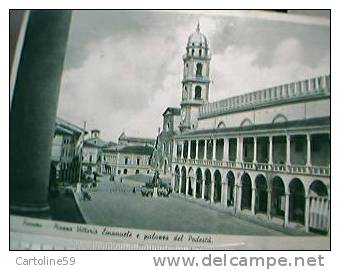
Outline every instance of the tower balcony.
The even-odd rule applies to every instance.
[[[202,56],[197,55],[185,54],[182,56],[183,60],[186,61],[191,59],[196,60],[203,60],[210,61],[211,59],[211,54],[209,53],[206,55],[200,55]]]
[[[182,81],[182,83],[193,82],[206,83],[210,83],[210,80],[208,76],[185,76]]]

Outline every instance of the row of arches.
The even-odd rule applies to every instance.
[[[250,175],[245,172],[241,175],[237,175],[238,179],[236,182],[235,172],[231,170],[227,172],[223,182],[221,172],[217,169],[212,173],[209,168],[205,169],[197,168],[195,172],[191,166],[188,170],[184,165],[182,168],[175,166],[175,173],[174,190],[180,193],[199,198],[215,203],[221,203],[225,206],[230,207],[234,207],[241,211],[246,210],[251,211],[254,215],[261,214],[267,215],[270,218],[275,217],[283,219],[287,223],[296,223],[305,225],[307,229],[312,228],[321,231],[328,231],[329,203],[329,193],[327,187],[322,181],[317,179],[311,182],[307,190],[302,180],[296,177],[292,178],[287,185],[280,176],[267,177],[263,174],[259,174],[252,180]]]

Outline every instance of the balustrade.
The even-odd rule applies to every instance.
[[[206,104],[202,106],[199,110],[199,116],[208,116],[212,114],[224,112],[253,105],[254,103],[257,104],[272,102],[278,100],[285,100],[294,98],[300,96],[318,94],[321,92],[323,92],[328,95],[330,86],[330,76],[321,76],[321,77],[295,82],[266,89],[257,91],[250,93]]]

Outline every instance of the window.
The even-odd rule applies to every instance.
[[[137,158],[137,165],[140,165],[140,158]]]
[[[89,158],[89,162],[92,162],[92,155],[90,155]]]
[[[200,63],[199,62],[196,66],[196,77],[201,77],[202,75],[202,69],[203,65]]]
[[[192,49],[192,55],[194,55],[194,49]]]
[[[196,86],[195,89],[195,100],[200,100],[202,98],[201,95],[201,86]]]
[[[135,174],[139,174],[139,170],[136,170]]]
[[[170,130],[170,123],[167,123],[167,129]]]
[[[125,157],[125,165],[129,164],[128,163],[128,157]]]
[[[199,50],[199,56],[203,55],[202,54],[202,50],[200,48]]]

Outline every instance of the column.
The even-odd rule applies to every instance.
[[[188,196],[189,184],[189,180],[191,179],[187,176],[186,178],[186,182],[185,195]]]
[[[193,195],[192,193],[193,198],[196,198],[196,183],[197,179],[196,181],[195,177],[193,183],[194,181],[193,185],[192,189],[193,187]]]
[[[237,184],[237,207],[238,211],[241,211],[242,193],[242,186],[238,186]]]
[[[202,182],[202,186],[201,199],[205,200],[204,199],[205,185],[205,181],[203,178]]]
[[[307,159],[306,166],[310,167],[311,165],[312,167],[311,156],[311,135],[309,134],[306,135],[307,139]]]
[[[189,140],[188,143],[188,153],[187,158],[190,159],[191,159],[191,140]]]
[[[307,196],[305,198],[305,231],[308,232],[309,232],[309,225],[310,209],[310,198],[311,197]]]
[[[13,95],[10,106],[10,147],[9,161],[10,167],[9,171],[10,177],[10,212],[14,214],[23,214],[39,217],[48,216],[49,206],[47,201],[49,188],[50,162],[51,150],[55,127],[55,119],[57,110],[59,91],[71,17],[71,11],[62,11],[58,10],[42,11],[30,11],[23,45]]]
[[[210,196],[210,203],[213,204],[214,202],[214,181],[211,181],[211,185]]]
[[[237,155],[236,159],[238,162],[242,162],[243,160],[243,139],[242,137],[238,137],[237,140]]]
[[[179,188],[178,193],[180,194],[181,193],[182,179],[181,173],[179,173]]]
[[[290,194],[288,193],[286,193],[285,196],[285,206],[284,221],[284,226],[287,227],[289,222],[289,198]]]
[[[253,159],[253,163],[256,164],[257,162],[257,137],[255,137],[253,138],[254,142],[254,150]]]
[[[224,140],[224,159],[225,161],[229,161],[229,140],[230,139],[226,138]]]
[[[174,160],[177,159],[177,144],[175,140],[173,142],[173,146],[172,151],[173,149],[172,156]]]
[[[286,137],[286,165],[289,166],[291,165],[290,152],[290,135],[287,134]]]
[[[226,181],[222,182],[222,193],[221,200],[222,206],[228,207],[227,206],[228,190],[228,185]]]
[[[216,145],[217,139],[213,139],[213,155],[212,160],[216,160]]]
[[[183,161],[184,157],[184,141],[182,141],[181,144],[181,158]]]
[[[251,207],[251,211],[254,216],[255,214],[255,205],[256,193],[256,189],[254,186],[252,189]]]
[[[270,219],[271,219],[271,190],[269,189],[267,189],[267,218]]]
[[[195,159],[198,160],[198,148],[199,142],[200,141],[196,140],[196,148]]]
[[[204,160],[207,160],[207,140],[204,140]]]
[[[273,164],[273,154],[272,156],[273,152],[273,137],[271,136],[269,136],[269,162],[267,163],[272,164]]]

